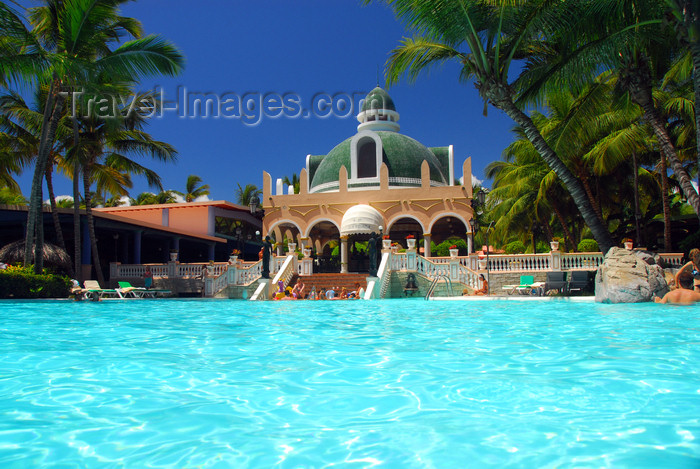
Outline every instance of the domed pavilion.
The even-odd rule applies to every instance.
[[[453,146],[429,147],[406,135],[399,133],[399,114],[392,99],[386,91],[378,86],[368,94],[357,117],[357,132],[337,145],[325,155],[307,155],[305,168],[301,169],[299,194],[295,194],[292,186],[286,187],[278,178],[273,191],[271,175],[264,171],[262,204],[264,209],[263,231],[278,241],[281,255],[281,241],[294,242],[301,248],[310,246],[317,257],[319,271],[368,272],[367,257],[362,248],[362,243],[368,240],[371,233],[388,235],[392,241],[406,247],[406,237],[417,239],[423,255],[430,258],[430,241],[437,243],[455,235],[468,240],[469,221],[473,213],[471,205],[472,191],[471,161],[468,157],[462,164],[462,186],[456,180]],[[339,265],[333,265],[331,253],[337,242],[340,249]]]

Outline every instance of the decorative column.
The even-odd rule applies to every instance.
[[[415,247],[406,249],[406,271],[417,271],[417,262],[416,264],[417,256],[417,249]]]
[[[340,237],[341,247],[340,251],[341,257],[341,273],[348,273],[348,237],[349,236],[345,235]]]
[[[424,257],[431,257],[431,234],[429,233],[424,233],[423,237],[424,239]]]
[[[550,251],[550,269],[553,271],[560,271],[562,270],[561,265],[561,255],[562,255],[561,251]]]
[[[467,253],[470,254],[474,252],[473,241],[474,232],[468,232],[467,235],[467,242],[468,248]]]

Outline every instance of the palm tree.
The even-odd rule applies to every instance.
[[[200,197],[205,196],[210,194],[209,189],[209,185],[199,185],[202,183],[202,179],[196,175],[189,175],[187,179],[185,192],[171,191],[183,197],[186,202],[191,202]]]
[[[392,84],[405,74],[414,81],[421,71],[444,61],[456,61],[462,67],[460,80],[474,79],[477,90],[484,100],[486,109],[488,103],[503,111],[519,125],[547,164],[563,182],[602,249],[606,252],[613,244],[610,235],[593,208],[581,183],[546,142],[529,116],[516,105],[516,89],[530,85],[529,67],[523,67],[517,83],[510,83],[511,65],[518,59],[530,59],[531,64],[539,59],[537,52],[547,50],[545,41],[560,31],[568,30],[579,16],[578,2],[548,2],[542,1],[512,2],[464,0],[383,0],[393,8],[397,16],[422,35],[404,39],[399,47],[392,51],[386,67],[387,83]],[[557,78],[552,71],[543,84],[539,83],[540,88]]]
[[[128,158],[127,154],[150,156],[164,162],[174,162],[177,153],[173,147],[166,143],[154,140],[150,135],[142,130],[145,120],[137,113],[129,113],[127,109],[117,108],[114,116],[103,118],[94,113],[79,117],[79,159],[73,163],[81,163],[88,230],[90,237],[93,262],[97,273],[98,281],[100,281],[102,274],[91,206],[91,186],[94,181],[103,185],[116,178],[98,180],[105,173],[108,168],[114,171],[110,175],[120,174],[124,168],[129,172],[139,171],[146,175],[151,184],[161,187],[159,176]],[[126,195],[126,191],[119,184],[108,191],[115,195]]]
[[[5,4],[0,2],[0,34],[3,38],[3,46],[0,51],[0,80],[5,82],[16,81],[38,81],[49,85],[41,130],[41,136],[30,198],[25,249],[25,263],[28,263],[35,236],[38,244],[43,240],[43,225],[40,221],[41,209],[41,187],[50,151],[65,101],[62,91],[77,85],[86,86],[100,75],[109,76],[116,81],[133,81],[144,76],[176,75],[182,67],[183,57],[172,45],[156,36],[143,37],[140,22],[118,15],[120,5],[128,0],[86,0],[78,2],[66,2],[58,0],[46,0],[44,5],[30,10],[29,19],[32,29],[26,28],[22,17]],[[126,35],[137,38],[113,49],[109,47],[116,44]],[[37,246],[35,269],[40,272],[41,246]]]
[[[5,186],[6,187],[0,187],[0,205],[26,205],[27,201],[21,193],[13,188]]]
[[[293,172],[291,180],[288,176],[284,176],[283,181],[284,184],[288,186],[293,186],[294,190],[294,194],[299,194],[300,190],[300,181],[299,177],[295,172],[294,174]]]
[[[130,198],[130,205],[150,205],[165,204],[176,203],[176,199],[173,191],[162,191],[161,193],[155,194],[149,192],[145,192],[141,193],[135,198]]]
[[[694,103],[700,103],[700,3],[696,0],[665,0],[669,7],[674,23],[675,29],[682,44],[686,46],[689,50],[692,60],[694,91]],[[697,178],[700,187],[700,132],[696,132],[696,163],[698,171]],[[695,112],[695,128],[700,130],[700,112]]]
[[[248,184],[244,187],[240,187],[242,186],[238,182],[236,192],[237,203],[241,205],[248,206],[250,202],[253,197],[259,197],[262,193],[262,191],[252,184]]]

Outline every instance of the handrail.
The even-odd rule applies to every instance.
[[[295,256],[296,255],[292,254],[287,256],[272,281],[270,290],[269,297],[272,298],[274,293],[274,289],[278,284],[281,280],[283,283],[283,287],[286,288],[294,273],[294,264]]]
[[[446,279],[447,283],[449,287],[449,292],[450,296],[454,296],[453,285],[452,287],[452,282],[449,276],[442,274],[438,274],[432,281],[430,287],[429,287],[424,300],[428,300],[432,294],[433,294],[438,282],[442,278]]]
[[[378,281],[372,280],[368,282],[365,294],[364,299],[368,300],[376,297],[381,298],[385,296],[391,271],[390,266],[392,253],[383,253],[380,265],[377,272]],[[375,289],[379,288],[378,294],[375,294]]]

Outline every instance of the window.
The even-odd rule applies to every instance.
[[[374,140],[370,138],[365,138],[358,144],[357,169],[357,178],[372,178],[377,177],[376,144]]]

